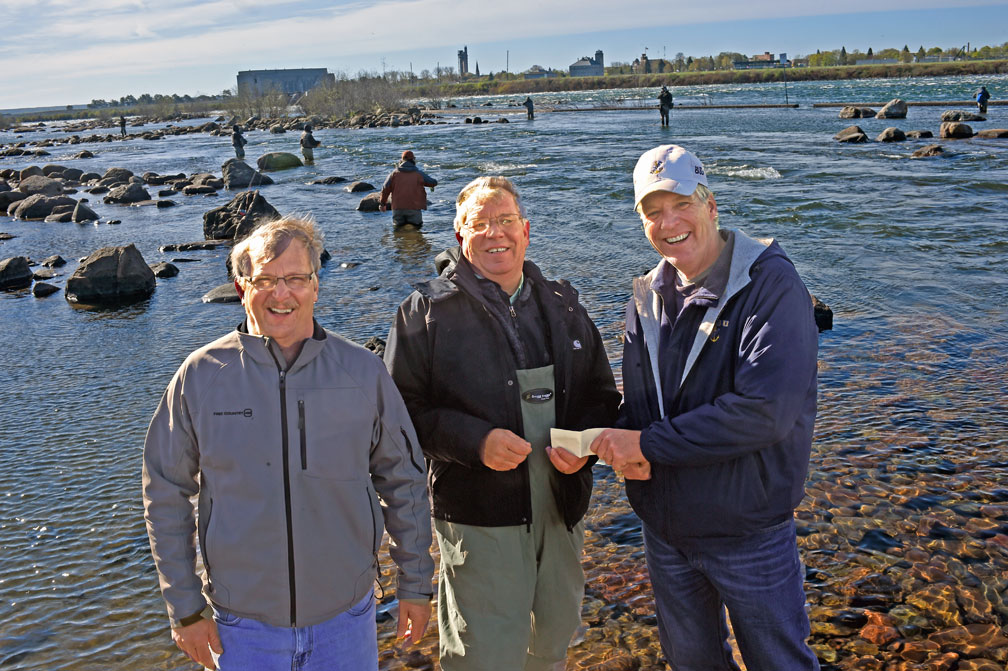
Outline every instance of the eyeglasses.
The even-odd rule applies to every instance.
[[[245,278],[256,290],[263,291],[270,291],[274,290],[280,281],[284,281],[288,289],[292,291],[304,290],[308,286],[316,273],[312,272],[307,274],[293,274],[280,277],[276,277],[268,275],[260,275]]]
[[[520,215],[516,214],[507,214],[494,218],[479,218],[466,221],[461,227],[470,233],[482,233],[488,230],[491,224],[496,224],[500,229],[505,230],[510,229],[520,222],[524,221]]]

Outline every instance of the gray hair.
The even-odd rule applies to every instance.
[[[266,264],[284,253],[292,241],[297,240],[305,246],[313,272],[317,274],[321,265],[321,256],[323,249],[323,237],[310,214],[304,217],[291,214],[257,226],[251,233],[236,244],[230,254],[231,265],[236,277],[250,277],[254,263]]]
[[[519,214],[522,218],[526,218],[526,212],[515,185],[504,176],[483,176],[473,180],[462,189],[457,198],[456,207],[457,211],[454,221],[454,228],[456,232],[460,231],[467,219],[471,210],[504,194],[508,194],[512,196],[519,210]]]

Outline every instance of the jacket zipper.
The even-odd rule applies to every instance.
[[[296,626],[296,587],[294,553],[294,543],[292,527],[292,511],[289,462],[289,449],[286,402],[286,371],[281,365],[270,345],[270,339],[267,335],[263,340],[267,350],[272,357],[277,367],[279,375],[280,408],[282,443],[282,451],[285,515],[287,528],[287,542],[290,612],[290,621],[292,627]]]
[[[532,517],[531,504],[531,479],[526,459],[524,463],[526,476],[525,478],[526,500],[527,504],[526,509],[526,529],[527,533],[531,533],[531,521]],[[515,328],[518,329],[517,322],[518,318],[513,304],[509,303],[508,307],[512,318],[515,322]],[[521,407],[519,402],[519,413]],[[520,398],[520,389],[519,396]]]
[[[300,448],[301,466],[302,470],[307,470],[307,457],[306,434],[306,428],[305,405],[303,399],[298,399],[298,423],[300,435]]]

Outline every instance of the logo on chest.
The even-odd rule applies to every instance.
[[[553,397],[553,390],[546,388],[538,388],[523,392],[521,396],[522,400],[529,403],[540,404],[549,402]]]

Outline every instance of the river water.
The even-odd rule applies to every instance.
[[[657,263],[632,210],[631,170],[639,154],[657,144],[680,142],[704,160],[724,226],[779,239],[811,291],[834,309],[834,329],[820,334],[820,403],[808,491],[798,515],[816,649],[825,663],[849,669],[867,659],[888,660],[935,643],[946,653],[1004,662],[1008,649],[995,636],[1008,623],[1008,389],[1008,273],[1008,140],[941,141],[945,156],[913,161],[911,152],[929,141],[844,145],[831,136],[851,123],[811,103],[967,99],[984,82],[996,98],[1008,91],[1008,76],[788,83],[787,97],[798,109],[675,110],[668,130],[659,127],[657,110],[548,114],[549,106],[592,106],[654,98],[655,89],[537,95],[537,119],[526,123],[523,111],[482,113],[492,121],[506,115],[511,124],[466,125],[458,114],[424,127],[317,131],[316,165],[277,173],[261,193],[279,210],[314,213],[334,260],[323,270],[317,319],[357,342],[386,333],[395,308],[417,282],[433,275],[432,256],[454,243],[451,221],[458,189],[477,175],[503,174],[517,183],[531,218],[530,256],[550,276],[570,279],[599,326],[618,376],[622,320],[631,278]],[[202,304],[201,295],[225,281],[224,250],[161,253],[158,246],[202,239],[202,214],[231,196],[173,196],[177,208],[115,207],[81,191],[103,220],[93,225],[23,222],[0,216],[0,230],[15,237],[0,244],[0,257],[61,255],[70,262],[52,282],[62,287],[78,260],[101,246],[135,243],[148,263],[184,258],[177,278],[161,279],[153,298],[126,308],[98,311],[73,308],[59,294],[39,300],[26,291],[0,293],[0,368],[4,374],[0,437],[0,667],[15,669],[191,669],[171,643],[142,518],[139,458],[146,425],[169,378],[187,353],[227,331],[243,318],[241,306]],[[635,655],[645,669],[661,668],[638,526],[611,471],[600,465],[588,527],[586,621],[568,668],[587,668],[615,657]],[[0,158],[0,169],[56,163],[102,173],[114,165],[141,173],[214,172],[232,155],[228,138],[193,134],[51,147],[49,157]],[[394,234],[388,214],[355,212],[360,195],[307,181],[335,174],[379,185],[406,147],[438,182],[422,233]],[[680,103],[750,104],[784,102],[782,84],[692,87],[672,91]],[[433,668],[434,635],[412,656],[392,650],[388,621],[381,623],[382,669]],[[943,107],[911,107],[907,120],[858,120],[871,138],[888,125],[937,132]],[[250,163],[265,151],[297,151],[297,134],[251,133],[247,150]],[[0,133],[0,143],[67,137],[53,126],[28,134]],[[857,632],[876,620],[898,632],[895,643]],[[1008,107],[991,106],[988,121],[973,128],[1008,128]],[[460,107],[508,104],[524,96],[453,100]],[[68,158],[84,148],[95,153],[93,160]]]

